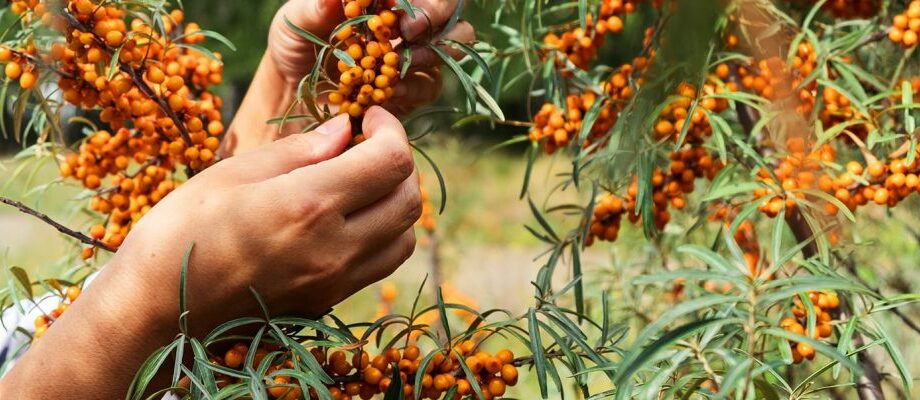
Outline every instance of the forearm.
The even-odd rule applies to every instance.
[[[130,265],[108,265],[108,274],[102,274],[56,322],[41,339],[36,341],[14,367],[0,382],[0,391],[5,399],[63,398],[98,399],[123,398],[136,370],[153,351],[170,341],[177,330],[176,317],[178,311],[171,313],[156,303],[168,293],[159,294],[150,292],[151,283],[131,280]],[[112,280],[116,273],[120,273],[118,281]]]
[[[296,131],[302,128],[302,124],[296,123],[289,123],[280,131],[281,126],[276,124],[269,124],[268,120],[290,114],[300,114],[301,109],[290,110],[296,94],[297,83],[286,80],[272,60],[271,56],[267,51],[261,61],[257,71],[240,107],[231,124],[223,147],[224,153],[237,154],[251,150],[262,144],[275,140],[282,136]]]

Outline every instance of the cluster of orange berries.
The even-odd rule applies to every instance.
[[[547,58],[550,52],[554,52],[557,58],[555,62],[557,67],[561,70],[567,69],[566,60],[576,67],[583,70],[588,69],[592,61],[596,58],[598,50],[603,46],[604,38],[607,33],[619,33],[623,28],[622,15],[635,11],[637,0],[604,0],[601,5],[596,22],[594,15],[590,13],[586,15],[586,29],[577,27],[560,35],[551,32],[544,36],[543,43],[546,50],[542,57]]]
[[[34,322],[35,331],[34,332],[33,340],[37,340],[43,336],[56,319],[69,309],[70,305],[79,297],[82,291],[80,287],[76,286],[69,286],[61,289],[62,300],[56,308],[49,313],[38,316]]]
[[[543,143],[544,151],[548,154],[552,154],[558,149],[567,146],[580,132],[585,114],[598,100],[598,95],[589,91],[579,95],[570,95],[566,97],[566,107],[561,109],[552,103],[545,103],[534,117],[534,124],[528,136],[531,141]],[[593,139],[597,140],[603,138],[616,122],[617,111],[613,108],[612,104],[604,104],[583,145],[588,146]]]
[[[772,57],[758,62],[752,66],[739,66],[737,70],[742,88],[753,92],[769,100],[784,100],[793,95],[797,96],[799,104],[796,105],[796,111],[804,115],[808,115],[814,107],[817,85],[814,81],[802,86],[797,94],[792,92],[795,88],[799,88],[818,66],[817,54],[812,44],[806,41],[799,44],[791,63],[787,64],[785,59],[778,57]]]
[[[329,103],[338,106],[338,114],[347,114],[354,118],[360,118],[370,106],[382,104],[393,96],[395,86],[399,79],[400,56],[393,48],[391,41],[398,38],[397,15],[385,6],[378,6],[376,11],[369,9],[375,3],[370,0],[347,0],[345,4],[345,14],[349,19],[364,15],[375,14],[361,26],[347,26],[338,31],[335,37],[350,60],[338,60],[337,68],[339,73],[337,90],[328,94]],[[365,26],[371,34],[367,35],[362,32]]]
[[[742,88],[772,101],[793,101],[794,108],[799,114],[807,116],[812,113],[818,97],[818,84],[814,81],[802,85],[818,66],[817,54],[810,42],[803,42],[798,45],[795,55],[789,65],[783,58],[775,57],[757,62],[755,66],[739,66],[737,70]],[[831,87],[825,87],[822,92],[822,108],[818,116],[825,128],[862,118],[848,97]],[[866,124],[858,124],[848,127],[848,130],[863,140],[871,129]],[[728,67],[719,67],[728,72]],[[799,92],[793,92],[797,87]]]
[[[908,162],[907,158],[895,158],[886,163],[874,161],[865,166],[856,160],[846,163],[845,170],[836,176],[821,173],[822,164],[833,163],[836,159],[836,150],[831,146],[826,144],[813,151],[806,153],[806,141],[800,138],[787,139],[788,154],[774,171],[778,183],[764,170],[759,171],[759,180],[769,185],[772,189],[760,188],[753,193],[756,198],[764,198],[771,193],[775,194],[761,204],[760,210],[769,216],[774,217],[785,207],[791,210],[795,205],[795,200],[807,198],[803,190],[810,189],[817,189],[833,196],[847,207],[851,211],[870,202],[891,207],[895,206],[909,195],[920,190],[920,161]],[[825,202],[825,211],[830,215],[836,215],[839,210],[833,203]]]
[[[847,171],[831,181],[826,180],[822,188],[829,193],[832,189],[834,196],[852,210],[871,201],[877,204],[893,207],[909,195],[920,190],[920,163],[915,159],[912,163],[902,158],[896,158],[887,163],[873,162],[866,167],[855,161],[848,162],[846,166]],[[854,177],[864,178],[868,184],[857,182]]]
[[[774,180],[770,173],[764,169],[758,170],[758,180],[769,186],[756,189],[753,194],[756,199],[764,199],[759,206],[759,210],[770,217],[775,217],[785,209],[790,211],[795,207],[797,199],[802,199],[806,197],[805,190],[813,189],[818,185],[825,186],[829,178],[821,173],[823,163],[833,162],[836,158],[836,151],[832,146],[825,144],[809,152],[806,140],[802,138],[789,138],[786,142],[786,149],[787,153],[773,170]],[[833,207],[829,202],[826,206]]]
[[[216,154],[224,128],[221,117],[222,100],[209,91],[211,86],[222,83],[223,66],[219,54],[215,53],[217,59],[178,44],[191,45],[201,43],[206,37],[196,23],[184,23],[184,12],[176,10],[162,17],[157,29],[138,17],[126,22],[128,12],[112,4],[90,0],[68,0],[60,4],[60,12],[48,12],[45,3],[28,0],[14,7],[26,16],[39,16],[43,24],[63,33],[64,41],[51,43],[47,51],[39,52],[32,39],[28,39],[21,50],[0,47],[0,61],[6,61],[5,73],[9,79],[18,79],[22,89],[32,88],[38,80],[38,68],[50,65],[59,76],[58,85],[65,101],[88,110],[99,110],[99,119],[111,128],[98,130],[87,137],[76,154],[68,154],[59,165],[61,176],[79,180],[84,187],[96,192],[91,205],[93,210],[109,216],[106,227],[93,226],[90,235],[116,248],[135,222],[148,210],[177,186],[173,176],[179,166],[185,165],[191,171],[200,171],[216,162]],[[91,257],[94,250],[85,248],[83,257]],[[138,166],[133,175],[128,172],[132,165]]]
[[[39,72],[34,63],[29,60],[28,55],[34,54],[35,50],[34,45],[30,45],[21,52],[15,52],[7,47],[0,47],[0,62],[7,62],[4,70],[4,74],[9,80],[17,81],[23,90],[28,90],[33,88],[38,81],[39,76]]]
[[[478,399],[470,381],[461,366],[457,353],[475,378],[485,400],[503,396],[508,386],[515,386],[518,380],[518,372],[513,353],[505,348],[494,355],[478,350],[474,341],[464,341],[454,347],[450,353],[438,352],[432,357],[425,370],[421,370],[422,354],[418,347],[410,345],[402,349],[391,348],[372,358],[366,351],[355,352],[350,359],[344,351],[329,351],[321,347],[310,350],[315,359],[337,383],[327,387],[334,400],[342,400],[356,398],[369,399],[388,390],[395,374],[399,373],[405,397],[412,398],[417,392],[421,398],[437,399],[452,388],[456,387],[456,400],[468,396]],[[275,373],[273,384],[267,390],[271,398],[289,400],[319,397],[312,391],[304,397],[296,378],[277,374],[279,370],[294,368],[292,357],[288,353],[269,367],[268,374]],[[212,362],[234,369],[242,368],[249,348],[243,343],[237,343],[221,357],[213,357]],[[258,366],[267,355],[280,349],[264,345],[255,351],[253,365]],[[222,376],[217,383],[221,387],[234,383],[233,378]],[[415,386],[416,378],[420,374],[420,387]]]
[[[529,140],[536,142],[542,142],[545,152],[550,155],[560,148],[567,146],[580,133],[585,115],[599,99],[599,95],[591,91],[586,91],[581,94],[567,95],[565,109],[561,108],[552,103],[545,103],[533,118],[533,126],[529,133]],[[644,57],[635,58],[634,63],[623,65],[608,78],[603,88],[608,97],[604,102],[583,146],[587,146],[605,137],[616,122],[619,113],[624,103],[632,97],[633,91],[629,81],[635,71],[645,71],[649,63],[649,59]],[[641,78],[637,78],[637,83],[641,83]]]
[[[688,146],[669,155],[671,162],[666,172],[656,168],[651,179],[652,188],[653,216],[655,225],[660,231],[670,220],[671,216],[668,207],[680,210],[686,207],[687,202],[686,195],[694,191],[696,178],[712,179],[725,166],[722,162],[713,158],[705,148],[696,146]],[[596,240],[615,241],[618,236],[622,216],[626,214],[631,223],[637,223],[641,216],[635,212],[638,192],[638,179],[634,177],[623,198],[610,193],[602,194],[596,201],[586,243],[590,246]]]
[[[808,295],[814,309],[816,325],[812,336],[815,340],[829,338],[834,331],[831,324],[832,318],[830,311],[837,309],[840,303],[839,297],[833,292],[825,293],[811,290]],[[780,322],[780,327],[789,332],[803,336],[807,335],[806,328],[808,317],[807,309],[798,296],[793,298],[794,305],[792,309],[793,316],[785,318]],[[816,354],[813,347],[807,343],[790,341],[793,359],[796,364],[801,363],[804,359],[812,360]]]
[[[917,45],[920,34],[920,0],[914,0],[909,3],[908,8],[903,12],[894,16],[891,29],[888,36],[891,41],[902,45],[906,48],[911,48]]]
[[[697,89],[694,85],[687,83],[681,83],[677,89],[677,97],[663,108],[654,126],[654,139],[661,140],[677,141],[686,121],[690,123],[684,140],[688,143],[701,143],[712,134],[712,129],[707,112],[714,114],[721,113],[729,108],[728,100],[711,96],[735,88],[729,85],[719,86],[712,82],[708,82],[703,85],[702,96],[699,102],[699,106],[693,111],[693,115],[688,119],[688,114],[693,102],[698,96]]]

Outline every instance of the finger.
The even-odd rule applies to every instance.
[[[363,132],[367,139],[341,155],[329,160],[292,171],[285,180],[293,180],[294,182],[281,182],[282,185],[291,184],[311,187],[315,193],[303,193],[308,196],[316,196],[318,192],[343,215],[348,215],[377,201],[395,190],[397,186],[414,172],[415,167],[405,131],[398,119],[383,109],[375,106],[369,109],[365,115],[363,123]]]
[[[323,39],[327,37],[339,23],[345,20],[344,13],[340,0],[295,0],[286,2],[276,15],[269,33],[269,49],[282,71],[295,71],[301,75],[307,73],[314,60],[314,44],[297,34],[285,21],[286,19],[296,26],[311,33]]]
[[[429,37],[440,30],[447,23],[451,16],[457,8],[458,0],[416,0],[411,3],[417,8],[415,12],[415,19],[408,15],[404,15],[400,20],[400,28],[403,38],[409,41],[412,41],[420,37]]]
[[[427,46],[413,46],[411,60],[410,68],[427,68],[441,65],[443,61],[434,51]],[[462,43],[472,43],[475,39],[475,31],[472,25],[465,21],[459,21],[444,38],[452,40]],[[454,59],[459,60],[463,58],[466,54],[455,46],[445,45],[438,46]]]
[[[352,271],[348,276],[352,279],[353,291],[357,292],[362,289],[389,276],[408,260],[414,252],[416,245],[416,238],[414,228],[410,228],[393,241],[386,247],[379,252],[368,257],[362,262],[357,263],[353,265]]]
[[[389,194],[377,202],[346,216],[345,229],[345,234],[351,242],[360,243],[387,243],[415,224],[421,216],[422,204],[418,173],[417,171],[399,185],[394,192]]]
[[[407,114],[419,106],[433,102],[439,98],[442,90],[442,75],[439,68],[426,69],[428,70],[410,72],[394,86],[394,97],[385,104],[385,108],[398,115],[403,115]]]
[[[291,23],[320,37],[324,38],[330,34],[336,26],[345,20],[344,11],[341,0],[293,0],[285,3],[276,15],[276,20],[280,18],[282,23],[284,18],[287,18]],[[292,32],[290,32],[300,40],[304,40]]]
[[[232,158],[218,165],[231,177],[240,183],[249,183],[264,180],[281,175],[305,166],[318,163],[332,158],[342,153],[351,139],[351,122],[347,115],[341,115],[327,121],[312,131],[304,134],[294,134],[263,146],[253,151]]]

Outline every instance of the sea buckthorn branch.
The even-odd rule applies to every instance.
[[[883,400],[885,397],[882,390],[881,377],[877,366],[873,359],[864,351],[857,353],[858,363],[864,372],[857,377],[857,392],[861,400]],[[816,243],[813,241],[814,233],[803,217],[799,216],[791,220],[787,220],[787,224],[795,237],[800,242],[809,242],[809,244],[801,249],[802,253],[805,258],[811,258],[818,255]],[[860,331],[853,331],[852,341],[855,348],[861,347],[866,343]],[[849,310],[845,307],[839,311],[840,319],[847,319],[849,315]],[[797,215],[801,211],[793,210],[793,215]]]
[[[141,77],[144,73],[143,69],[140,71],[120,60],[117,63],[119,70],[128,74],[136,86],[140,89],[142,93],[155,102],[158,106],[173,122],[187,146],[193,146],[192,140],[184,121],[179,118],[178,116],[161,96],[157,95]],[[66,6],[61,11],[61,15],[64,16],[70,26],[82,32],[92,34],[96,45],[106,50],[110,57],[115,57],[118,51],[110,46],[106,41],[99,37],[90,29],[72,15]],[[186,170],[189,178],[194,176],[195,172],[189,165]]]
[[[53,219],[45,214],[27,206],[21,202],[0,196],[0,202],[13,207],[26,214],[34,217],[55,228],[58,232],[75,239],[87,245],[99,248],[109,252],[115,252],[116,249],[110,246],[104,242],[93,238],[75,230],[69,228]]]

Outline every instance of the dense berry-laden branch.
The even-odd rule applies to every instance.
[[[37,218],[49,225],[53,227],[61,233],[76,239],[85,244],[111,252],[115,252],[115,249],[103,242],[88,236],[84,234],[69,228],[51,218],[45,214],[29,207],[20,202],[4,197],[0,196],[0,202],[16,208],[22,212]]]
[[[181,136],[188,146],[194,146],[184,121],[178,116],[161,96],[157,95],[141,77],[135,69],[129,65],[119,60],[118,65],[120,70],[128,74],[141,92],[155,102],[162,111],[173,121]],[[75,18],[70,12],[65,9],[61,12],[70,26],[82,32],[92,33],[92,30]],[[113,57],[117,56],[116,51],[104,41],[93,34],[94,40],[98,46],[104,49]],[[194,175],[194,171],[191,167],[186,170],[190,177]]]

